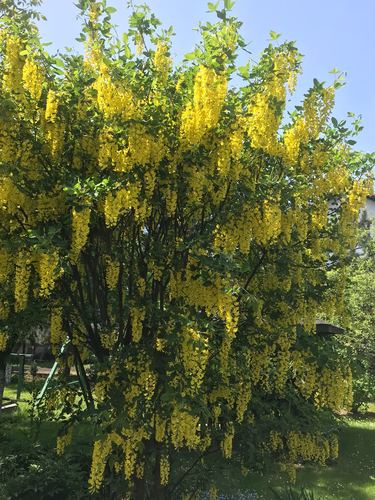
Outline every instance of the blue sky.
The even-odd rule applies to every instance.
[[[357,147],[365,151],[375,151],[375,31],[374,27],[375,13],[375,0],[237,0],[233,12],[243,21],[242,34],[249,43],[255,60],[268,41],[270,29],[282,34],[282,39],[295,40],[298,48],[304,55],[303,74],[299,79],[298,89],[295,98],[299,99],[311,85],[313,78],[329,82],[333,78],[329,73],[334,67],[346,73],[346,85],[338,91],[334,115],[338,118],[345,118],[348,110],[362,115],[365,128],[358,140]],[[148,0],[147,2],[166,27],[173,25],[176,33],[172,52],[177,60],[184,54],[191,51],[197,38],[197,33],[193,30],[200,21],[208,18],[206,0]],[[44,0],[42,11],[49,20],[40,24],[43,40],[53,42],[52,50],[62,49],[67,46],[79,49],[75,39],[79,32],[79,23],[76,18],[77,12],[73,0]],[[108,0],[109,4],[119,9],[114,18],[120,32],[127,28],[127,0]]]

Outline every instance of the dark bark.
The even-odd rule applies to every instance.
[[[145,500],[146,498],[146,482],[145,477],[144,477],[140,479],[136,478],[134,486],[134,490],[133,499],[136,500]]]
[[[5,385],[6,359],[4,358],[0,358],[0,413],[1,413],[3,401],[3,397],[4,393]]]

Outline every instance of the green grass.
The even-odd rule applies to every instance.
[[[371,500],[375,498],[375,405],[370,405],[368,413],[360,415],[343,417],[343,424],[340,434],[340,455],[336,464],[324,467],[308,465],[300,468],[297,473],[296,488],[304,487],[314,492],[316,500]],[[1,455],[14,453],[15,449],[19,451],[29,446],[33,442],[38,442],[41,446],[49,449],[54,448],[59,424],[55,423],[44,423],[37,434],[31,425],[26,411],[27,403],[23,402],[17,414],[2,415],[0,421],[0,431],[5,440],[1,444]],[[239,498],[241,492],[251,491],[257,492],[260,498],[266,500],[274,498],[270,488],[280,490],[287,485],[286,477],[278,473],[263,475],[256,473],[251,473],[246,477],[241,476],[238,471],[223,464],[224,468],[217,474],[219,491],[225,493],[230,493],[232,498]],[[92,429],[82,424],[76,432],[73,446],[90,453],[89,444],[92,440]],[[7,388],[6,393],[8,397],[15,397],[16,389],[16,383]],[[29,399],[32,395],[26,389],[22,394],[22,399]]]
[[[318,467],[307,467],[300,472],[297,484],[301,484],[314,490],[319,498],[328,500],[337,499],[369,500],[375,498],[375,414],[371,417],[364,416],[360,418],[346,418],[347,427],[342,429],[340,443],[340,454],[337,462],[334,466]]]
[[[350,416],[342,418],[344,425],[340,434],[340,457],[334,465],[324,467],[311,465],[302,467],[297,471],[296,489],[305,488],[314,492],[316,500],[371,500],[375,499],[375,413],[368,413],[354,417]],[[286,478],[278,473],[263,475],[250,473],[247,477],[243,478],[236,471],[228,470],[220,474],[221,492],[235,494],[236,489],[238,494],[242,491],[256,491],[261,499],[274,499],[271,488],[275,488],[278,492],[287,486]]]

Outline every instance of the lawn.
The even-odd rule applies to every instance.
[[[342,418],[343,424],[340,439],[340,455],[336,464],[329,466],[305,466],[298,469],[296,488],[304,487],[314,492],[314,500],[350,499],[355,500],[371,500],[375,498],[375,404],[368,412],[355,416],[349,415]],[[281,491],[287,484],[285,477],[277,473],[262,475],[255,473],[251,473],[246,477],[242,476],[226,464],[218,475],[220,498],[243,499],[270,499],[275,498],[271,490]],[[0,448],[0,457],[28,448],[31,439],[35,442],[36,435],[30,431],[30,422],[26,412],[27,402],[21,404],[21,408],[18,414],[5,415],[0,418],[0,435],[6,436]],[[41,431],[36,439],[42,447],[51,449],[55,446],[57,430],[57,424],[42,424]],[[86,448],[85,442],[90,440],[87,435],[88,429],[83,428],[78,432],[76,443],[77,448]],[[9,397],[15,397],[15,386],[11,386],[6,392]],[[22,395],[22,399],[26,399],[31,396],[25,391]]]
[[[331,466],[305,466],[300,468],[297,473],[296,489],[305,488],[314,492],[314,500],[346,499],[351,500],[375,500],[375,414],[375,407],[368,412],[355,417],[351,416],[343,417],[343,427],[340,433],[340,455],[337,463]],[[246,498],[245,492],[248,492],[248,498],[252,498],[250,492],[255,490],[259,498],[267,500],[275,497],[270,489],[281,490],[287,486],[285,478],[278,474],[271,474],[263,476],[259,474],[250,475],[244,478],[232,471],[226,471],[221,476],[221,492],[231,494],[230,498],[240,498],[240,492]],[[226,488],[229,483],[231,488]],[[236,486],[238,490],[234,493]]]

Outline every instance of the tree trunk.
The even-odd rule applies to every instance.
[[[145,500],[146,498],[146,481],[144,476],[143,478],[139,479],[138,478],[135,480],[134,489],[133,499],[136,500]]]
[[[2,409],[4,391],[5,387],[6,369],[6,359],[4,358],[0,358],[0,414]]]

